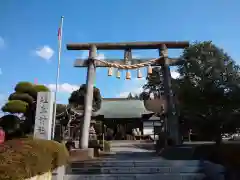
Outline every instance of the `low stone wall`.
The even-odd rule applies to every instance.
[[[66,172],[66,166],[60,166],[62,167],[58,167],[55,171],[52,172],[52,179],[50,180],[64,180],[64,179]]]
[[[89,148],[87,149],[73,149],[69,152],[70,156],[70,161],[73,162],[78,161],[82,161],[86,160],[93,159],[94,155],[94,150],[93,148]]]
[[[59,167],[55,170],[52,172],[50,171],[40,175],[36,176],[26,179],[27,180],[64,180],[65,172],[65,166],[60,166],[62,167]]]

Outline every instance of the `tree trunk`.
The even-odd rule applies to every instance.
[[[217,137],[215,141],[215,142],[218,147],[222,142],[222,141],[221,137]]]
[[[24,133],[27,134],[33,133],[34,129],[35,120],[36,108],[36,104],[31,104],[33,105],[29,105],[29,107],[26,113],[25,114],[25,119],[23,127],[24,125]]]

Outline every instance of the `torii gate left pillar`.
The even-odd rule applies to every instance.
[[[95,63],[95,59],[97,56],[97,49],[95,45],[92,45],[90,50],[89,53],[88,63],[87,76],[86,80],[87,90],[85,98],[84,116],[84,120],[82,121],[81,122],[81,132],[80,142],[79,144],[81,149],[87,149],[88,147],[89,135],[89,131],[92,113],[93,92],[94,88],[94,81],[96,72]]]

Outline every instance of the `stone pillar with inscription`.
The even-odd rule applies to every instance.
[[[51,140],[52,132],[53,113],[53,107],[54,97],[52,92],[38,92],[37,100],[36,113],[35,119],[34,134],[34,138],[44,139]]]

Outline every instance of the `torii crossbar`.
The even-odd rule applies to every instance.
[[[90,50],[91,46],[94,45],[95,45],[98,50],[116,50],[139,49],[158,49],[162,47],[162,45],[164,45],[169,49],[181,49],[185,48],[189,46],[189,42],[187,41],[168,41],[164,42],[158,41],[160,42],[130,42],[112,43],[75,43],[67,44],[67,49],[70,50]]]

